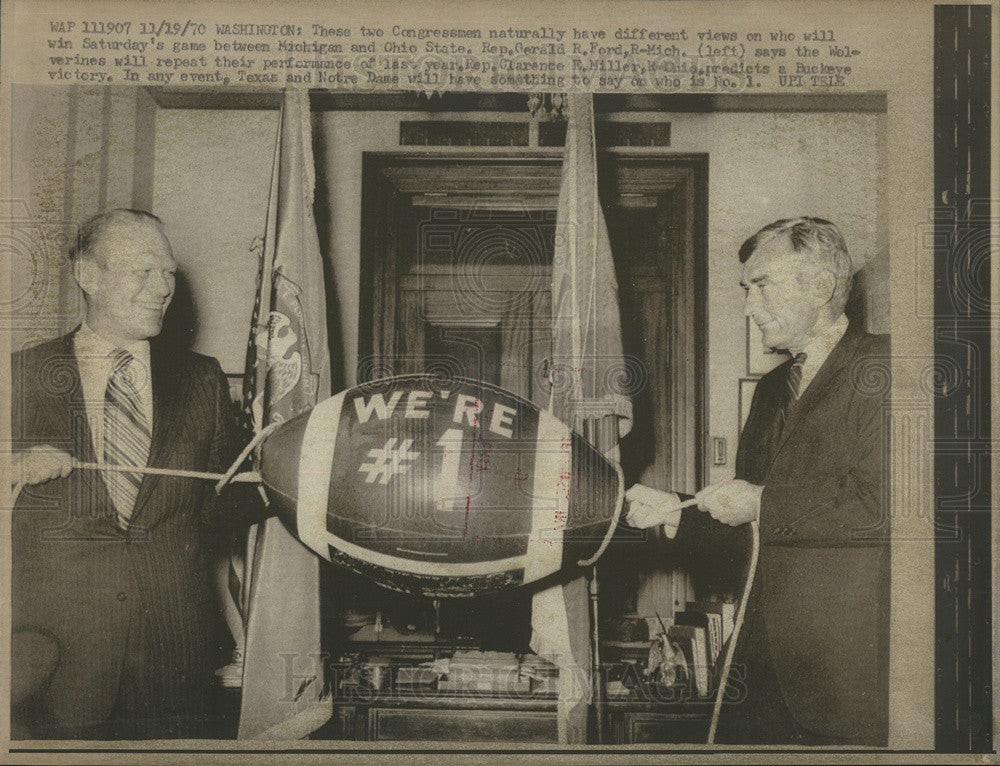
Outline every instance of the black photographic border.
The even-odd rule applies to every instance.
[[[935,529],[957,530],[958,536],[939,534],[935,542],[935,750],[939,752],[993,753],[992,577],[991,406],[990,184],[991,180],[991,7],[983,5],[935,5],[934,78],[934,344],[935,368],[965,371],[968,379],[955,386],[942,378],[935,380]]]

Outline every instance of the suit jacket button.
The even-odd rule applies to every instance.
[[[118,592],[117,595],[117,599],[119,602],[123,602],[127,600],[127,594],[124,592]]]

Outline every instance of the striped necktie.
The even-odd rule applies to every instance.
[[[104,412],[104,461],[109,464],[145,467],[148,461],[151,438],[151,433],[134,378],[135,371],[129,369],[136,358],[128,351],[121,348],[112,352],[113,365],[106,389]],[[109,471],[104,476],[116,509],[118,525],[123,529],[127,528],[133,511],[142,477],[140,473]]]
[[[800,393],[799,389],[801,384],[803,367],[807,357],[806,352],[800,352],[795,355],[793,364],[790,369],[787,382],[790,399],[793,402],[798,399]]]
[[[787,390],[787,394],[784,405],[781,409],[781,430],[784,430],[790,418],[790,414],[799,396],[802,377],[802,369],[807,357],[806,352],[801,352],[795,355],[793,363],[789,369],[786,382]]]

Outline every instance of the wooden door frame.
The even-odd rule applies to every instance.
[[[559,149],[525,152],[464,154],[432,154],[412,151],[364,152],[362,159],[361,274],[359,313],[359,381],[393,373],[383,362],[396,346],[396,301],[379,289],[380,284],[397,284],[397,222],[404,205],[414,196],[449,196],[460,199],[509,200],[525,198],[534,206],[554,205],[560,186],[563,151]],[[619,174],[614,184],[620,194],[664,194],[683,181],[691,182],[694,202],[691,218],[691,272],[693,276],[695,379],[694,429],[697,441],[694,474],[700,487],[708,480],[708,377],[707,373],[708,277],[707,217],[708,213],[708,154],[601,150],[601,159],[610,158]],[[612,179],[602,181],[603,196]]]

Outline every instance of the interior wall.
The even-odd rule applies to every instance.
[[[273,157],[279,114],[276,110],[198,110],[158,109],[156,114],[152,209],[162,219],[180,270],[171,331],[188,339],[193,349],[217,358],[227,374],[243,373],[249,326],[255,295],[259,258],[253,242],[264,234]]]
[[[11,89],[12,146],[19,148],[11,154],[11,199],[9,210],[2,211],[13,223],[11,271],[13,307],[12,349],[32,345],[72,329],[82,316],[82,300],[69,271],[65,255],[74,240],[78,223],[106,207],[131,206],[142,182],[135,179],[136,123],[139,89],[132,87],[14,85]]]

